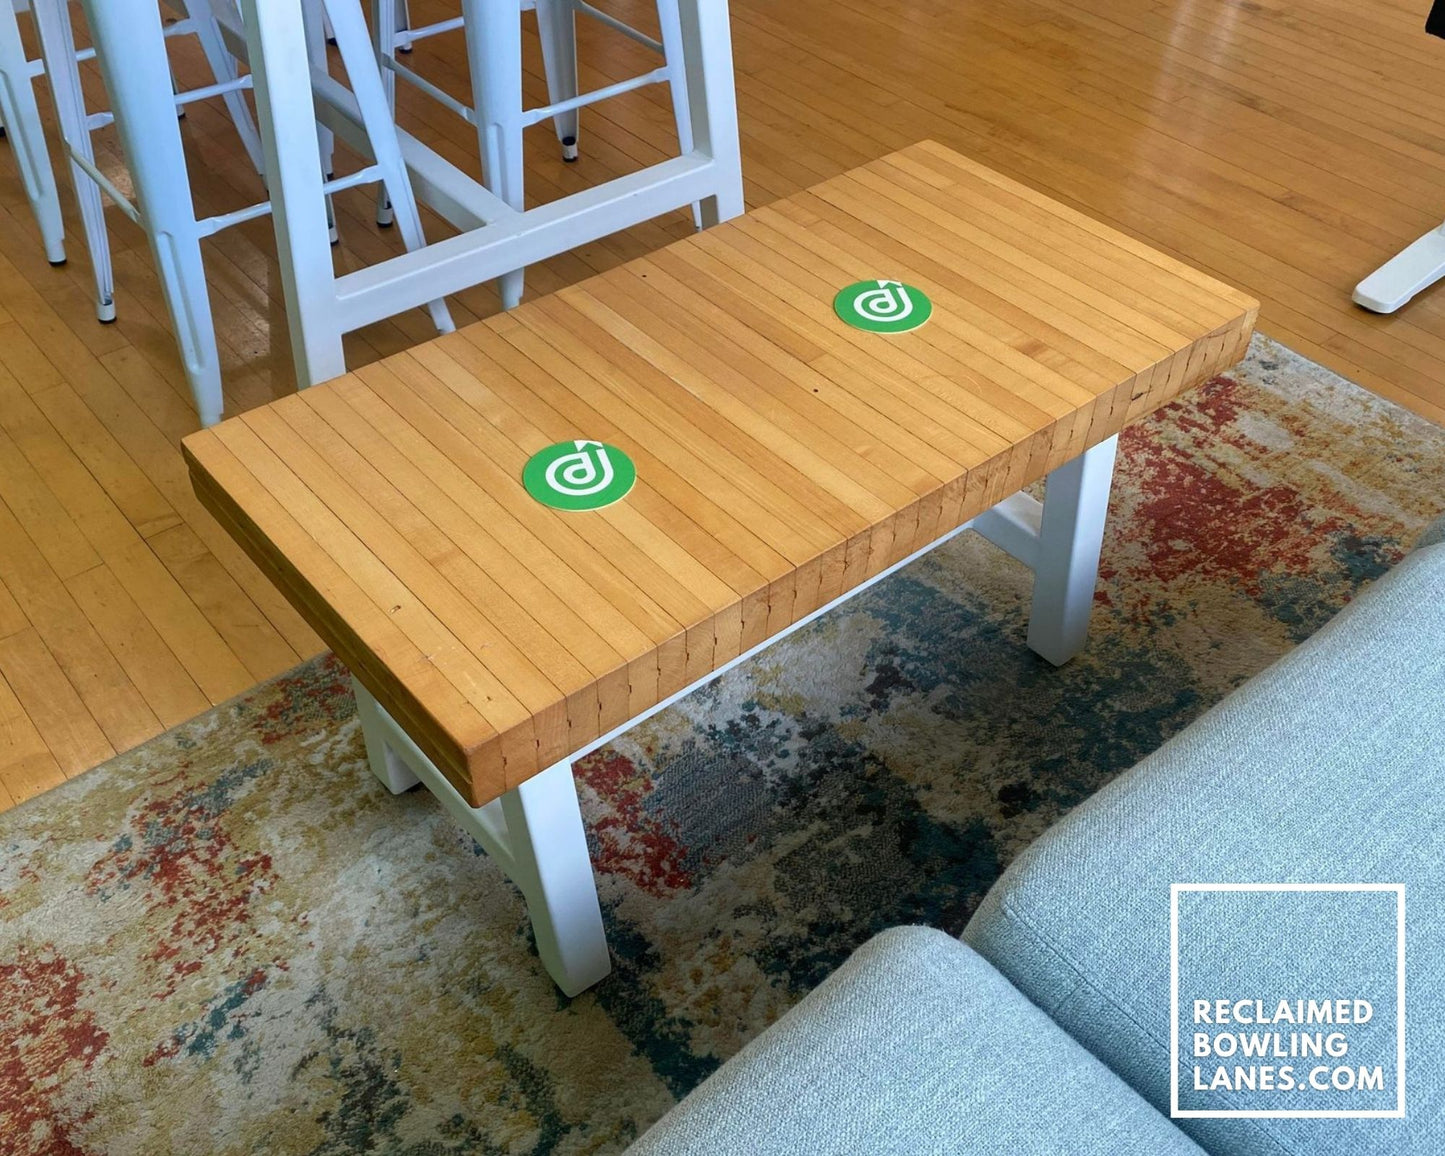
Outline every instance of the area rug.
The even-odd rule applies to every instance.
[[[616,1153],[882,927],[919,921],[957,932],[1010,857],[1073,806],[1310,633],[1399,557],[1445,501],[1445,433],[1262,338],[1245,363],[1124,433],[1091,641],[1084,656],[1056,671],[1024,647],[1027,572],[973,535],[965,535],[587,759],[577,768],[616,972],[593,991],[567,1001],[539,967],[517,892],[424,791],[391,798],[368,775],[344,670],[322,658],[0,817],[0,1153],[48,1153]]]

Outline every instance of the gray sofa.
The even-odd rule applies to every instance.
[[[637,1156],[810,1154],[1040,1153],[1250,1156],[1434,1156],[1445,1153],[1445,540],[1440,522],[1414,552],[1318,633],[1070,814],[1021,855],[991,890],[959,941],[927,927],[894,928],[862,946],[838,971],[685,1099],[630,1150]],[[1404,1118],[1170,1118],[1170,883],[1404,884],[1407,1027]],[[1393,960],[1382,978],[1379,953],[1394,951],[1378,902],[1396,903],[1393,891],[1322,899],[1248,895],[1193,935],[1188,951],[1222,962],[1206,979],[1235,995],[1350,995],[1362,974],[1393,985]],[[1382,1107],[1379,1094],[1329,1092],[1328,1108]],[[1202,1100],[1212,1107],[1258,1107],[1260,1096],[1214,1092]],[[1313,913],[1285,940],[1300,947],[1281,960],[1275,932],[1304,910]],[[1394,1000],[1380,996],[1379,1031],[1393,1030]],[[1301,1092],[1277,1098],[1281,1109],[1324,1102]]]

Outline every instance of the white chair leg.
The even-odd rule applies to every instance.
[[[536,0],[535,8],[550,104],[556,104],[579,96],[575,16],[575,9],[570,0]],[[575,162],[579,155],[579,109],[573,109],[554,116],[554,125],[561,146],[564,161]]]
[[[1047,475],[1027,641],[1030,648],[1054,665],[1062,665],[1076,655],[1085,644],[1093,602],[1117,443],[1114,436]]]
[[[686,70],[686,53],[683,40],[681,17],[677,0],[657,0],[658,15],[665,62],[669,72],[669,85],[681,155],[688,155],[694,151],[693,127]],[[694,226],[699,230],[704,227],[703,209],[701,203],[693,203]]]
[[[399,0],[393,25],[394,29],[397,33],[408,31],[412,27],[409,6],[409,0]],[[409,42],[397,50],[406,55],[413,50]]]
[[[524,209],[522,131],[522,78],[520,13],[517,5],[489,0],[462,0],[470,73],[477,115],[477,127],[487,189],[517,211]],[[524,289],[524,270],[516,269],[500,276],[498,284],[504,310],[519,305]]]
[[[701,202],[701,225],[705,227],[743,214],[744,204],[731,42],[727,5],[716,0],[663,0],[677,3],[687,88],[687,107],[691,118],[694,147],[715,160],[720,174],[718,191]]]
[[[0,116],[7,131],[20,173],[23,187],[39,229],[47,259],[56,265],[65,263],[64,232],[58,193],[34,94],[31,68],[23,47],[13,5],[9,0],[0,0]]]
[[[296,5],[262,0],[241,0],[249,61],[252,71],[297,382],[302,388],[346,373],[333,266],[327,232],[323,184],[316,146],[315,111],[305,17]],[[357,0],[328,0],[325,10],[370,139],[371,148],[390,193],[409,250],[424,244],[419,215],[385,100],[370,38]],[[439,331],[454,328],[444,302],[434,301],[427,306]]]
[[[75,46],[68,8],[63,0],[34,0],[32,7],[40,37],[42,55],[63,141],[78,154],[93,164],[93,154],[79,73],[75,58]],[[108,237],[101,192],[89,175],[72,160],[69,166],[91,261],[95,285],[97,318],[104,323],[115,319],[114,283]],[[163,75],[168,76],[164,61],[160,66]],[[174,120],[174,106],[172,102],[170,118]]]
[[[175,231],[164,230],[160,213],[151,213],[152,247],[173,329],[176,336],[200,425],[207,428],[221,420],[224,407],[220,362],[202,256],[187,185],[185,199],[188,216],[177,220],[178,227]],[[145,197],[140,180],[136,180],[137,197]]]
[[[174,100],[167,74],[165,41],[157,5],[149,0],[82,0],[135,192],[135,200],[150,244],[200,423],[205,427],[220,420],[223,408],[219,360],[195,214],[179,127],[174,116]]]
[[[329,22],[325,18],[323,0],[303,0],[303,18],[311,64],[320,72],[326,73],[329,66],[327,52]],[[317,138],[321,171],[327,181],[332,178],[334,170],[334,134],[330,128],[318,121]],[[339,231],[332,195],[326,194],[325,205],[329,242],[333,245],[339,244]]]

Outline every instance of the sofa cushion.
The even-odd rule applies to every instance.
[[[630,1156],[740,1156],[860,1154],[871,1156],[925,1156],[930,1153],[1085,1156],[1200,1154],[1196,1146],[1038,1010],[972,950],[942,932],[917,926],[887,930],[859,948],[837,972],[700,1086],[629,1150]]]
[[[1359,1154],[1445,1152],[1445,819],[1445,544],[1416,551],[1318,633],[1070,814],[1018,858],[987,896],[963,936],[1035,1002],[1164,1113],[1170,1110],[1170,883],[1376,882],[1405,885],[1408,1048],[1406,1119],[1195,1119],[1178,1121],[1206,1150],[1223,1155],[1333,1152]],[[1272,962],[1281,903],[1225,899],[1232,920],[1213,932],[1222,975],[1242,997],[1294,990],[1300,999],[1349,980],[1355,954],[1382,944],[1379,904],[1345,904],[1303,942],[1330,941],[1342,950],[1302,952],[1281,969]]]

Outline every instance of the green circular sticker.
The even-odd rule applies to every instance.
[[[627,495],[636,481],[636,469],[631,459],[616,447],[592,440],[579,439],[552,445],[532,456],[525,464],[522,479],[527,492],[536,500],[550,507],[572,511],[594,510],[613,504]]]
[[[915,329],[924,324],[931,315],[932,305],[928,297],[919,289],[895,280],[879,279],[854,283],[839,291],[834,300],[834,309],[840,318],[853,327],[872,332],[899,333]]]

